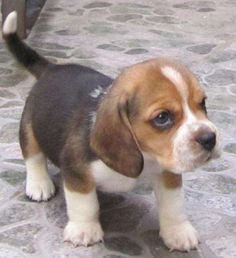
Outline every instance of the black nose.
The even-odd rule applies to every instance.
[[[211,132],[207,131],[209,132],[204,132],[199,135],[196,139],[197,142],[202,145],[203,148],[208,151],[211,151],[214,147],[216,143],[216,134],[213,132]]]

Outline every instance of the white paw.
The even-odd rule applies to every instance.
[[[198,238],[198,234],[194,227],[190,224],[191,223],[187,221],[183,223],[178,225],[172,225],[163,227],[160,232],[160,236],[161,236],[165,244],[170,250],[171,251],[173,250],[188,251],[197,247],[199,242]]]
[[[47,178],[46,178],[39,180],[33,180],[27,179],[26,186],[26,195],[31,199],[37,201],[46,201],[52,197],[55,193],[55,187],[52,181],[48,176]]]
[[[81,245],[86,246],[91,245],[97,242],[103,241],[103,238],[104,234],[100,224],[98,221],[82,222],[73,222],[69,221],[66,226],[64,232],[64,241],[68,241],[72,243],[72,244],[76,246]]]

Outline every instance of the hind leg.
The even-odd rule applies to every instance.
[[[47,160],[45,156],[40,148],[38,143],[33,133],[32,128],[30,123],[25,123],[23,118],[21,122],[20,133],[20,143],[23,155],[25,160],[27,176],[26,179],[26,195],[33,200],[38,201],[46,201],[54,195],[55,191],[55,187],[48,173],[47,166]]]

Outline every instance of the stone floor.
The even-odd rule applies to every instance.
[[[105,243],[86,248],[82,247],[75,248],[69,244],[62,241],[62,233],[66,220],[65,204],[60,186],[60,177],[56,168],[50,165],[50,170],[58,187],[58,195],[48,203],[40,203],[30,202],[24,195],[25,170],[17,138],[19,121],[26,96],[34,81],[33,77],[18,66],[6,50],[1,39],[0,44],[0,192],[0,258],[66,258],[117,258],[140,257],[144,258],[159,257],[183,258],[212,257],[231,258],[236,257],[236,103],[236,32],[235,28],[236,12],[236,0],[209,0],[205,1],[173,0],[115,0],[90,1],[86,0],[48,0],[27,41],[41,53],[52,60],[59,62],[73,62],[87,65],[112,76],[116,76],[122,68],[139,61],[154,57],[165,56],[176,58],[187,64],[199,78],[208,94],[208,107],[210,116],[220,130],[223,153],[221,159],[211,162],[196,172],[187,174],[185,178],[186,206],[191,220],[201,234],[201,243],[198,250],[187,253],[169,252],[158,237],[158,224],[153,194],[148,183],[144,181],[130,194],[101,195],[101,220],[106,233]]]

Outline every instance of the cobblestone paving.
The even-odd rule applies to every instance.
[[[27,257],[50,258],[93,258],[162,257],[211,258],[216,257],[231,258],[236,257],[236,126],[236,34],[235,26],[236,14],[236,0],[217,0],[199,1],[169,0],[165,1],[157,0],[117,0],[91,1],[79,0],[48,0],[28,40],[39,52],[57,62],[73,62],[87,65],[115,77],[123,67],[152,57],[165,56],[176,58],[189,65],[199,78],[208,94],[208,103],[209,115],[218,127],[221,133],[223,153],[221,159],[211,162],[194,173],[185,174],[186,207],[191,220],[201,234],[201,242],[199,250],[187,253],[169,252],[158,237],[158,224],[153,194],[148,182],[142,180],[133,193],[108,195],[100,193],[101,205],[101,219],[106,234],[105,243],[87,248],[83,247],[75,248],[62,240],[62,233],[66,220],[65,204],[60,186],[60,176],[57,169],[50,165],[50,172],[58,186],[58,195],[48,203],[37,203],[28,201],[24,194],[25,170],[17,139],[19,119],[26,96],[35,79],[19,67],[7,52],[1,39],[0,42],[0,189],[0,257],[19,258]]]

